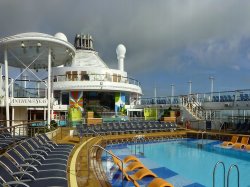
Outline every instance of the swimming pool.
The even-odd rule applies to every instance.
[[[172,183],[176,187],[197,187],[203,186],[212,187],[212,177],[215,164],[219,161],[224,161],[226,168],[226,174],[231,164],[237,164],[240,171],[240,187],[250,187],[250,171],[250,153],[238,150],[221,148],[219,141],[209,140],[204,140],[202,148],[198,148],[197,144],[201,145],[201,140],[187,139],[184,140],[172,141],[165,141],[148,143],[144,145],[144,156],[139,156],[141,161],[150,169],[160,177],[161,177]],[[109,147],[115,154],[122,158],[126,155],[128,155],[132,153],[135,146],[123,144]],[[220,165],[216,171],[216,186],[221,187],[222,186],[222,168]],[[234,167],[230,175],[230,186],[237,186],[237,174]],[[117,182],[112,179],[111,182],[113,186],[119,186]]]

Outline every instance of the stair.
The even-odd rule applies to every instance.
[[[202,107],[200,102],[194,100],[184,99],[182,103],[182,105],[183,109],[184,109],[191,115],[191,119],[198,120],[203,120],[205,119],[204,114],[205,112],[203,108]]]
[[[184,116],[188,116],[187,120],[188,119],[193,120],[207,120],[212,121],[210,120],[215,120],[215,111],[211,110],[206,110],[202,107],[201,102],[194,100],[196,99],[191,99],[185,98],[182,101],[182,107],[185,111],[189,113],[189,117],[187,114]]]

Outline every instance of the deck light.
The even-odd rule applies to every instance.
[[[39,53],[39,48],[42,46],[40,42],[37,43],[36,52]]]
[[[21,47],[24,48],[26,47],[24,43],[22,41],[21,43]]]
[[[42,46],[43,45],[39,42],[38,41],[37,46],[38,48]]]

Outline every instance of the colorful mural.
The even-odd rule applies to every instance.
[[[83,104],[83,92],[75,91],[73,91],[69,93],[69,104],[68,119],[71,121],[80,121],[82,120]]]
[[[145,120],[157,120],[157,109],[155,108],[144,108],[144,114]]]
[[[117,115],[119,111],[122,115],[126,115],[125,102],[125,93],[124,93],[119,92],[115,93],[115,112]]]

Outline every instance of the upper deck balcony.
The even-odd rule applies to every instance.
[[[248,109],[249,111],[250,103],[250,89],[245,89],[243,90],[237,90],[229,91],[215,92],[201,93],[197,93],[186,95],[173,96],[157,97],[145,98],[141,98],[141,102],[139,106],[136,106],[141,108],[148,107],[162,106],[160,107],[178,106],[176,105],[182,106],[188,103],[198,103],[205,109],[217,110],[240,109]]]
[[[91,91],[95,90],[116,91],[121,91],[132,92],[137,93],[141,95],[142,94],[141,85],[139,81],[130,77],[125,77],[121,75],[116,73],[110,74],[108,73],[104,74],[86,73],[86,71],[67,71],[66,74],[62,75],[55,75],[52,80],[53,80],[53,89],[56,90],[82,90]]]

